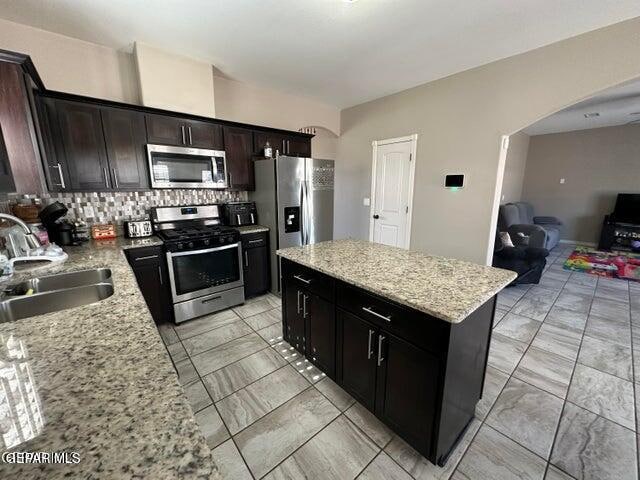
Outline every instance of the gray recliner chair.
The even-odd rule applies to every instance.
[[[514,202],[500,206],[499,214],[498,227],[499,231],[505,231],[509,233],[515,245],[520,244],[522,238],[521,234],[529,238],[529,246],[537,248],[543,248],[550,250],[558,244],[560,239],[560,232],[559,228],[563,223],[555,217],[549,216],[534,216],[532,205],[526,202]]]

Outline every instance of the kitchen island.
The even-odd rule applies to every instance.
[[[442,466],[474,416],[476,404],[482,395],[496,294],[517,277],[514,272],[357,240],[340,240],[278,250],[281,262],[284,338],[431,462]]]
[[[79,247],[65,247],[70,257],[65,264],[15,276],[8,283],[50,274],[95,268],[111,268],[114,288],[113,295],[96,303],[0,324],[0,386],[9,387],[9,395],[0,387],[0,453],[31,452],[48,452],[67,453],[68,464],[36,464],[0,462],[0,478],[29,479],[87,478],[216,479],[220,476],[159,334],[122,249],[160,245],[160,239],[152,237],[134,240],[116,239],[90,243]],[[74,463],[72,453],[78,453],[78,463]]]

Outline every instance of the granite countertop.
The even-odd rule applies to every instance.
[[[81,458],[78,464],[12,464],[0,462],[0,478],[46,479],[79,478],[219,479],[219,474],[166,350],[123,253],[123,249],[160,244],[156,237],[138,239],[117,239],[90,243],[80,247],[66,247],[70,258],[64,264],[29,275],[16,275],[12,282],[24,277],[107,266],[112,270],[115,294],[101,302],[11,322],[0,324],[0,387],[10,387],[12,406],[8,408],[6,390],[0,389],[0,453],[12,444],[10,452],[77,452]],[[20,423],[22,440],[16,434],[15,424]],[[28,402],[20,401],[19,392],[27,396]]]
[[[242,234],[247,234],[265,232],[269,231],[269,228],[264,226],[258,225],[245,225],[247,226],[234,227]]]
[[[452,323],[460,322],[516,278],[515,272],[448,258],[440,257],[364,241],[348,239],[317,243],[317,244],[278,250],[277,255],[306,266],[401,304]]]

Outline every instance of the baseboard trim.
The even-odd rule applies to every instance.
[[[589,242],[573,240],[565,239],[561,239],[558,243],[564,244],[583,245],[583,246],[596,247],[597,243],[593,242]]]

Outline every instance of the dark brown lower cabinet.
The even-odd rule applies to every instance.
[[[377,359],[375,350],[377,339],[377,327],[345,311],[338,309],[338,323],[340,330],[343,349],[339,352],[341,368],[339,375],[343,388],[349,392],[354,398],[371,410],[374,409],[375,396],[376,392],[375,387],[377,368],[376,363]]]
[[[173,305],[172,305],[163,247],[161,246],[153,246],[130,249],[126,251],[128,260],[132,268],[142,294],[148,306],[150,312],[156,323],[162,323],[173,322]]]
[[[303,315],[306,314],[305,321],[305,329],[306,351],[307,358],[329,376],[333,378],[335,374],[335,350],[336,346],[335,335],[335,305],[325,300],[319,296],[305,291],[303,299]]]
[[[435,415],[435,401],[437,393],[439,368],[437,357],[385,331],[378,331],[376,345],[377,367],[376,400],[375,413],[396,431],[400,432],[412,445],[419,445],[418,451],[429,451]]]
[[[482,394],[495,301],[495,296],[459,323],[450,323],[398,304],[299,264],[282,258],[283,318],[285,339],[419,452],[435,464],[444,465],[449,455],[474,417],[476,405]]]

